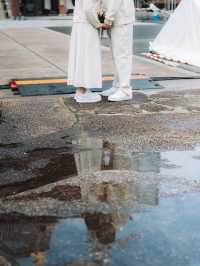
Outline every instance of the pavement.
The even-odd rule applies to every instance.
[[[189,134],[185,127],[186,137],[182,136],[181,143],[185,146],[183,139],[188,137],[189,143],[198,141],[198,135],[195,133],[198,128],[193,122],[198,120],[199,106],[199,94],[200,82],[198,78],[198,72],[186,70],[178,66],[174,67],[165,65],[146,58],[141,55],[134,55],[133,73],[133,78],[137,79],[156,78],[164,89],[141,90],[138,92],[134,91],[134,98],[133,102],[126,104],[118,104],[118,110],[115,111],[115,104],[104,102],[94,108],[86,105],[83,111],[87,113],[90,112],[93,117],[87,121],[87,124],[82,127],[89,127],[90,123],[94,118],[101,121],[94,121],[93,127],[99,132],[100,129],[98,123],[105,126],[113,115],[111,126],[111,135],[113,129],[116,133],[118,129],[117,124],[118,118],[124,126],[124,133],[120,131],[117,133],[130,136],[129,131],[133,133],[139,124],[137,135],[141,138],[141,131],[146,132],[145,139],[145,146],[141,143],[140,145],[134,144],[136,150],[144,149],[148,147],[159,149],[169,144],[162,145],[160,141],[156,142],[161,138],[165,143],[165,130],[164,124],[174,127],[174,121],[178,121],[179,118],[189,122],[190,118],[192,122],[187,124],[191,126],[191,136],[186,135]],[[1,43],[0,50],[0,84],[6,84],[12,79],[58,78],[67,76],[67,67],[70,36],[54,30],[47,29],[46,26],[58,23],[63,25],[73,23],[70,19],[60,18],[57,20],[49,19],[45,19],[21,21],[4,21],[0,22],[0,39]],[[70,95],[66,96],[62,95],[39,97],[22,97],[14,93],[10,90],[0,89],[1,124],[0,143],[4,145],[11,143],[20,143],[26,140],[73,128],[80,110],[70,111],[75,107]],[[102,45],[103,69],[104,75],[109,75],[113,73],[113,66],[109,47]],[[150,128],[158,126],[158,136],[148,129],[144,129],[140,123],[135,121],[143,116],[145,121],[147,117],[151,117]],[[150,27],[155,27],[154,24],[138,23],[134,27]],[[170,148],[179,143],[180,138],[176,137],[175,143],[172,136]],[[151,138],[155,138],[155,142],[152,147],[148,144]],[[164,125],[159,125],[161,117],[163,117]],[[40,22],[45,22],[46,27],[39,26]],[[92,115],[96,113],[100,114],[96,118]],[[179,135],[179,126],[176,134]],[[138,139],[135,136],[133,143]],[[133,120],[131,125],[128,121]],[[197,77],[192,80],[191,77]],[[182,124],[186,125],[186,121]],[[124,125],[128,122],[128,126]],[[191,137],[195,135],[194,139]]]
[[[71,20],[65,20],[48,20],[8,21],[4,21],[0,22],[0,39],[1,43],[0,52],[0,84],[6,83],[12,79],[51,77],[55,77],[66,76],[67,70],[68,55],[70,36],[47,29],[46,27],[59,27],[63,26],[70,27],[71,23]],[[196,74],[194,71],[190,71],[166,66],[137,55],[138,56],[134,56],[133,74],[145,77],[182,76],[192,76]],[[103,69],[103,74],[105,75],[113,73],[113,67],[109,48],[102,45]],[[138,23],[136,27],[143,25],[142,23]]]
[[[0,50],[0,84],[6,84],[12,79],[58,78],[67,76],[67,71],[68,55],[70,36],[47,28],[52,27],[57,27],[58,29],[63,26],[70,27],[72,22],[70,18],[66,17],[57,19],[34,19],[22,21],[14,21],[8,20],[0,22],[0,39],[1,43]],[[70,115],[64,112],[63,96],[46,97],[42,98],[37,97],[29,98],[22,98],[14,94],[9,90],[0,90],[0,96],[2,99],[1,104],[6,123],[2,123],[1,138],[3,143],[17,142],[25,139],[25,136],[34,137],[49,133],[66,128],[71,127],[71,123],[68,124]],[[172,107],[167,105],[166,110],[162,105],[162,99],[167,91],[171,91],[172,93],[168,100],[173,102],[178,91],[181,99],[182,95],[186,95],[195,101],[195,108],[198,109],[196,94],[198,95],[198,91],[200,83],[198,79],[184,79],[190,77],[199,76],[195,71],[185,70],[178,66],[169,66],[150,60],[138,54],[134,55],[133,74],[133,78],[153,78],[164,79],[163,81],[159,81],[165,90],[153,90],[141,91],[141,97],[154,97],[151,95],[159,95],[158,103],[152,104],[161,104],[158,108],[157,112],[167,111],[173,113],[195,112],[192,110],[188,111],[186,106],[179,108],[181,102],[177,101],[177,108],[171,110]],[[109,75],[113,73],[113,68],[110,51],[108,47],[102,45],[103,69],[104,75]],[[135,28],[145,26],[150,29],[155,26],[153,24],[141,23],[136,23]],[[6,127],[8,120],[11,127],[16,124],[14,131]],[[133,111],[131,108],[131,115],[136,106],[137,102],[133,104]],[[24,112],[29,106],[29,113]],[[146,112],[142,108],[139,112]],[[52,122],[47,118],[51,116]],[[166,80],[166,78],[172,78],[171,80]],[[129,113],[127,107],[124,109]],[[28,126],[26,121],[30,121]],[[58,110],[62,110],[61,114]],[[172,79],[178,77],[179,79]],[[19,122],[17,117],[20,118]],[[150,113],[152,112],[150,107]]]
[[[133,91],[133,100],[128,102],[112,103],[105,99],[99,104],[76,104],[71,95],[65,95],[22,97],[7,89],[0,89],[0,234],[4,237],[3,248],[0,244],[0,260],[17,260],[16,265],[92,265],[130,265],[133,261],[138,265],[193,265],[194,257],[199,261],[198,255],[199,239],[192,237],[198,235],[198,229],[193,222],[199,220],[198,215],[200,184],[199,178],[200,110],[200,81],[195,70],[184,69],[180,66],[169,66],[150,60],[139,54],[134,55],[133,78],[157,78],[164,89]],[[0,83],[5,84],[11,79],[57,78],[66,77],[70,36],[47,28],[58,23],[58,28],[72,21],[63,19],[43,21],[43,26],[41,21],[0,21]],[[103,65],[104,76],[112,74],[113,68],[109,47],[102,45]],[[188,256],[189,247],[183,248],[186,242],[195,247]],[[81,223],[84,225],[83,233],[84,237],[80,238]],[[170,261],[166,260],[166,250],[171,254]],[[81,249],[90,251],[85,255],[85,250],[79,259]],[[187,235],[184,221],[187,221]],[[135,257],[132,250],[138,250]],[[112,255],[106,251],[113,249]],[[62,231],[68,227],[67,234]],[[80,250],[79,243],[84,240]],[[198,244],[193,245],[195,238]],[[124,254],[118,259],[119,253]],[[88,257],[92,262],[87,263]]]

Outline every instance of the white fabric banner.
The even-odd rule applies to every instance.
[[[196,66],[200,67],[200,0],[182,0],[161,31],[156,38],[150,45],[150,50],[168,58],[190,64]]]

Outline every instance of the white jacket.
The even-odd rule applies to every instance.
[[[108,24],[112,25],[117,26],[134,23],[135,19],[135,13],[134,0],[101,0],[103,4],[103,9],[105,10],[106,14],[106,18],[105,23]]]
[[[92,25],[96,28],[97,28],[100,26],[100,22],[99,22],[97,13],[100,8],[100,0],[76,0],[75,3],[74,15],[73,20],[74,23],[88,23]]]

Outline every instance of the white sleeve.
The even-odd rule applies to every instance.
[[[89,23],[96,28],[98,28],[100,26],[100,22],[98,18],[97,10],[96,9],[96,5],[95,5],[93,0],[83,0],[83,6],[84,12]]]
[[[120,8],[122,1],[123,0],[107,0],[107,9],[105,17],[105,24],[112,25],[114,23],[116,15]]]

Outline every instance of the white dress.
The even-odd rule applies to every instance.
[[[76,3],[74,13],[74,18],[71,37],[69,57],[68,70],[68,85],[72,85],[76,87],[82,87],[90,89],[93,88],[102,88],[102,77],[101,54],[101,48],[100,39],[97,27],[99,23],[97,18],[96,7],[97,9],[98,0],[76,0]]]

